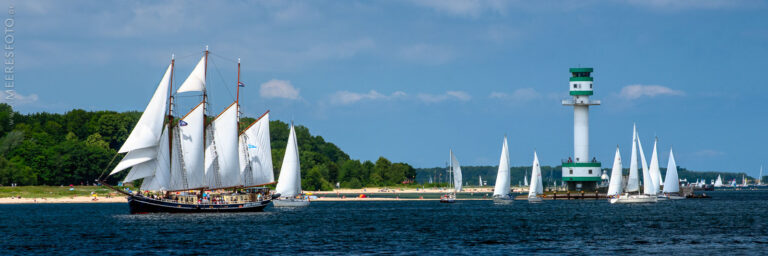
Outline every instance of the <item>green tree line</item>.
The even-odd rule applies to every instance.
[[[62,114],[52,113],[38,113],[22,114],[15,112],[8,104],[0,104],[0,185],[60,185],[92,183],[105,170],[110,171],[123,156],[115,154],[127,137],[140,116],[141,112],[88,111],[77,109]],[[386,186],[411,181],[416,177],[415,168],[405,163],[393,163],[382,156],[376,162],[355,160],[332,143],[326,141],[320,136],[313,136],[305,126],[295,126],[299,146],[301,166],[302,186],[304,190],[331,190],[338,182],[341,187],[356,188],[367,186]],[[289,131],[288,123],[277,121],[270,121],[270,130],[272,153],[275,176],[277,180],[284,153]],[[124,171],[107,179],[111,184],[123,179],[128,171]],[[246,117],[241,119],[241,130],[255,119]],[[113,157],[117,158],[108,166]]]

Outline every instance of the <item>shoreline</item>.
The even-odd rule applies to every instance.
[[[326,202],[340,202],[347,201],[351,202],[380,201],[438,201],[439,197],[436,198],[425,196],[430,195],[432,196],[447,193],[448,190],[433,188],[401,188],[369,187],[371,188],[349,189],[335,189],[332,191],[304,191],[308,195],[318,196],[311,201]],[[83,195],[56,197],[24,197],[20,198],[12,197],[0,197],[0,204],[34,204],[57,203],[127,203],[127,197],[114,193],[109,193],[111,197],[98,196],[94,201],[92,196]],[[457,194],[475,196],[475,198],[458,198],[457,201],[472,200],[490,200],[493,192],[493,187],[470,187]],[[356,197],[361,194],[369,196],[365,198]],[[418,198],[423,194],[426,198]],[[94,187],[92,188],[103,189],[103,187]],[[480,198],[485,194],[486,198]]]

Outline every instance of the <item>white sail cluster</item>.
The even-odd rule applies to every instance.
[[[250,126],[243,134],[239,134],[239,107],[238,102],[233,103],[214,119],[211,124],[206,125],[206,105],[204,101],[194,107],[185,115],[179,118],[177,123],[167,121],[171,87],[171,76],[173,65],[169,65],[152,98],[119,153],[127,153],[109,175],[112,175],[126,169],[131,168],[123,182],[128,182],[144,178],[141,189],[157,191],[200,189],[213,189],[231,187],[261,185],[274,182],[269,133],[269,114],[265,115]],[[205,92],[207,55],[201,59],[176,93],[195,92]]]
[[[633,138],[630,159],[629,175],[626,183],[626,187],[622,188],[622,166],[618,146],[617,148],[607,196],[616,196],[623,192],[630,193],[640,191],[640,178],[638,173],[637,152],[639,150],[642,168],[643,190],[643,194],[651,196],[655,196],[664,193],[679,193],[679,179],[677,171],[677,166],[671,149],[667,169],[666,178],[662,180],[659,164],[657,149],[658,138],[655,141],[649,168],[646,164],[646,160],[636,127],[633,127]]]

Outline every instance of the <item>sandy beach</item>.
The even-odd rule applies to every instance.
[[[85,196],[79,196],[75,197],[49,198],[0,198],[0,204],[23,204],[46,203],[127,203],[127,198],[120,196],[107,198],[105,197],[98,197],[97,200],[93,200],[93,197]]]

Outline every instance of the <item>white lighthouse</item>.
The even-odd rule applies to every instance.
[[[591,75],[593,68],[569,68],[572,75],[570,79],[569,88],[572,99],[563,100],[561,104],[574,107],[574,155],[562,163],[562,179],[567,185],[569,191],[596,191],[597,185],[601,180],[601,163],[590,157],[589,152],[589,107],[592,105],[600,105],[600,100],[590,100],[589,96],[593,95],[593,79]]]

